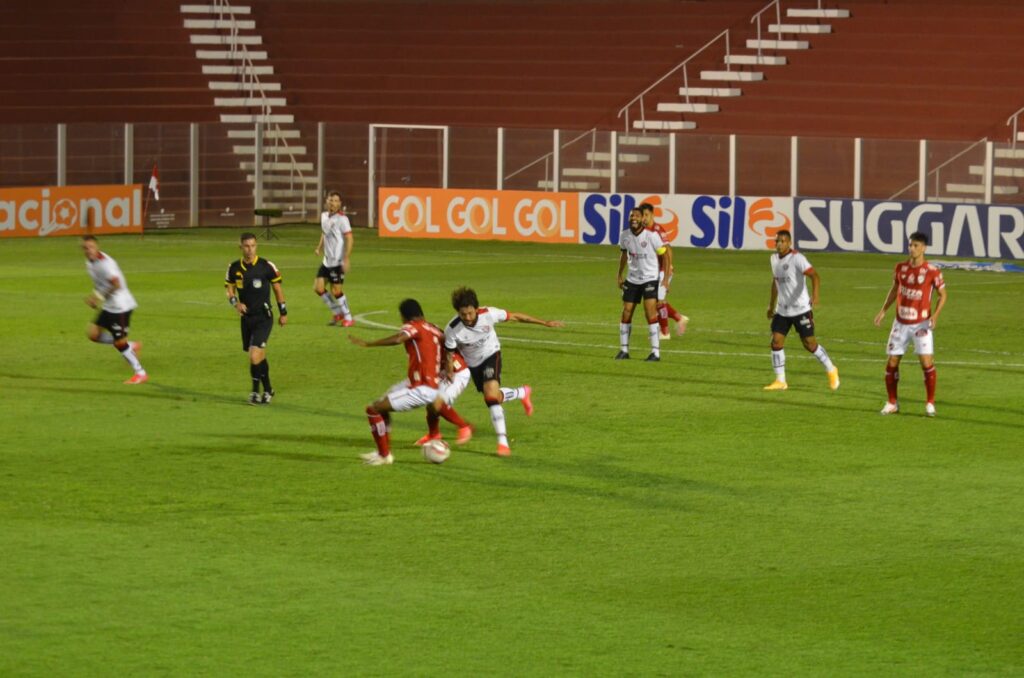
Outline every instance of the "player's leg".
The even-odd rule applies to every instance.
[[[771,361],[775,377],[772,383],[765,387],[764,390],[788,390],[785,368],[786,361],[785,357],[784,344],[792,323],[792,319],[776,314],[772,317],[771,328]]]
[[[656,281],[652,289],[648,290],[649,285],[645,285],[644,290],[644,310],[648,326],[648,332],[651,352],[645,361],[660,361],[660,328],[658,322],[657,297]]]
[[[394,410],[390,398],[398,393],[394,387],[389,393],[371,404],[365,408],[371,433],[376,446],[376,451],[361,455],[364,462],[369,465],[388,465],[394,463],[391,456],[389,435],[390,421],[390,412]]]
[[[497,455],[502,456],[507,456],[511,454],[508,442],[504,411],[502,406],[503,396],[499,381],[495,379],[490,379],[483,382],[481,389],[485,403],[488,409],[497,439]]]
[[[90,323],[87,328],[86,333],[87,338],[94,343],[109,344],[114,344],[113,336],[106,329],[95,323]]]
[[[470,373],[468,369],[464,369],[457,372],[449,378],[441,382],[439,401],[435,405],[439,415],[454,425],[458,428],[456,443],[460,445],[467,443],[472,437],[473,427],[460,416],[453,406],[454,402],[465,389],[470,381]]]
[[[248,353],[249,359],[250,376],[252,385],[249,402],[254,405],[261,404],[262,400],[259,394],[262,382],[263,371],[266,366],[266,354],[265,349],[255,345],[250,345]]]
[[[933,359],[934,347],[934,341],[930,323],[925,323],[920,324],[914,333],[914,345],[923,373],[926,395],[926,403],[925,410],[926,416],[935,416],[936,412],[935,406],[936,370]]]
[[[125,381],[126,384],[140,384],[148,381],[148,376],[138,357],[140,346],[137,342],[130,342],[127,337],[130,331],[130,323],[131,311],[119,314],[112,314],[115,320],[107,326],[113,341],[113,345],[119,352],[132,369],[134,373],[132,377]]]
[[[343,276],[339,275],[337,282],[332,281],[331,292],[335,300],[340,313],[342,317],[341,324],[347,328],[355,324],[352,315],[349,305],[347,297],[344,293],[342,284]]]
[[[899,412],[898,398],[899,368],[902,358],[913,333],[904,325],[894,319],[887,345],[888,356],[885,373],[885,382],[887,394],[887,401],[880,412],[884,415],[894,414]]]
[[[626,283],[623,295],[623,306],[620,321],[619,333],[620,345],[620,350],[614,358],[618,360],[629,358],[629,346],[631,330],[631,325],[636,303],[630,284]]]
[[[838,370],[830,358],[825,348],[818,343],[814,335],[813,318],[812,314],[808,312],[807,316],[810,322],[809,326],[798,323],[797,327],[801,337],[802,344],[807,351],[813,354],[815,358],[819,360],[826,372],[830,389],[834,390],[838,389],[840,383]]]
[[[666,298],[667,294],[667,289],[664,285],[664,271],[659,271],[657,301],[657,313],[660,339],[670,339],[671,336],[668,331],[668,314]]]
[[[330,325],[336,325],[340,322],[341,318],[340,310],[335,302],[334,297],[327,291],[325,267],[321,266],[314,281],[313,291],[325,304],[331,312],[332,318]]]
[[[266,348],[273,325],[273,318],[269,316],[262,316],[253,319],[249,354],[251,375],[256,377],[263,388],[263,395],[260,401],[263,404],[270,404],[275,394],[270,378],[269,363],[266,357]]]

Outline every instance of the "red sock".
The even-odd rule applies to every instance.
[[[658,303],[657,308],[659,329],[662,334],[666,334],[668,331],[668,315],[666,307],[667,303]]]
[[[664,306],[668,317],[675,321],[681,320],[682,316],[678,311],[667,302],[665,302]]]
[[[387,427],[384,416],[372,408],[367,408],[368,421],[370,425],[370,429],[379,454],[382,456],[386,456],[390,455]]]
[[[924,369],[924,379],[926,391],[927,402],[934,404],[934,400],[936,383],[936,369],[934,365]]]
[[[450,406],[446,404],[442,406],[439,412],[440,416],[445,418],[448,421],[459,428],[463,428],[470,425]]]
[[[899,376],[898,367],[892,367],[888,365],[886,367],[885,382],[888,395],[888,401],[891,403],[897,403],[897,391]]]
[[[427,412],[426,416],[428,428],[428,434],[431,436],[439,436],[440,434],[439,423],[440,419],[438,415]]]

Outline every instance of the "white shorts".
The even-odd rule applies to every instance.
[[[398,412],[407,411],[426,406],[434,402],[438,395],[438,389],[423,385],[411,387],[407,379],[394,385],[387,391],[386,396],[391,405],[392,410]]]
[[[445,404],[451,406],[466,388],[470,380],[471,374],[468,368],[463,370],[456,372],[453,379],[445,379],[440,382],[440,396]]]
[[[915,353],[919,356],[926,355],[933,355],[934,351],[933,333],[930,319],[914,324],[904,324],[894,319],[888,340],[887,351],[889,355],[904,355],[908,344],[913,341]]]
[[[667,289],[665,285],[664,280],[665,276],[664,271],[659,271],[659,275],[658,280],[659,280],[657,301],[661,302],[665,301],[667,294]],[[671,284],[673,276],[670,275],[668,278],[668,283]]]

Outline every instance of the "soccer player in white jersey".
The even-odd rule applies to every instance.
[[[448,352],[446,372],[454,375],[453,352],[459,351],[469,368],[471,377],[477,390],[482,393],[497,436],[497,455],[508,456],[512,453],[509,447],[502,402],[521,399],[527,416],[532,415],[531,387],[527,385],[511,388],[501,387],[501,347],[494,328],[499,322],[512,321],[543,325],[547,327],[562,327],[564,323],[539,319],[528,315],[492,307],[480,307],[475,290],[461,286],[452,292],[452,305],[457,314],[445,328],[445,347]]]
[[[659,256],[666,252],[667,246],[659,233],[644,226],[639,208],[630,211],[628,229],[623,231],[620,238],[620,256],[617,279],[617,285],[622,291],[623,307],[620,322],[620,351],[615,355],[616,360],[629,359],[629,345],[632,318],[636,304],[642,299],[647,322],[651,352],[645,360],[655,362],[660,360],[660,346],[657,304],[659,281]]]
[[[321,298],[331,311],[333,316],[330,325],[352,326],[354,322],[348,303],[342,287],[345,275],[350,270],[350,257],[353,245],[353,235],[349,219],[341,210],[341,197],[339,192],[331,191],[328,195],[326,206],[327,210],[321,215],[321,237],[314,251],[319,256],[323,251],[323,259],[316,276],[314,284],[314,292]],[[329,293],[326,288],[327,279],[331,284]]]
[[[132,312],[138,305],[128,288],[126,280],[115,260],[100,249],[96,238],[90,234],[81,238],[81,246],[87,261],[86,266],[93,283],[93,293],[84,300],[89,307],[102,309],[87,330],[87,337],[93,342],[112,345],[118,350],[134,371],[134,375],[123,383],[132,385],[147,382],[148,376],[137,357],[141,347],[140,342],[128,342],[127,337],[130,330],[130,320]]]
[[[897,311],[888,338],[888,358],[885,377],[888,399],[880,412],[884,416],[900,412],[897,397],[900,362],[911,340],[923,371],[926,394],[925,415],[931,417],[936,415],[935,403],[936,371],[934,363],[934,342],[933,333],[939,316],[947,300],[947,293],[941,270],[925,261],[925,253],[928,243],[927,236],[919,231],[909,237],[909,260],[896,265],[892,285],[881,308],[873,322],[879,327],[889,307],[896,301]],[[937,292],[938,301],[933,311],[932,306],[932,293]]]
[[[767,316],[771,321],[771,357],[776,379],[763,390],[787,390],[789,385],[786,380],[784,342],[791,327],[795,326],[805,349],[813,354],[821,363],[826,371],[830,389],[836,390],[840,383],[838,370],[829,357],[824,347],[817,343],[814,333],[813,307],[817,306],[819,298],[820,278],[805,256],[792,248],[792,236],[788,230],[780,230],[776,236],[776,253],[771,256],[772,282]],[[812,287],[810,296],[807,289],[806,278],[810,278]]]

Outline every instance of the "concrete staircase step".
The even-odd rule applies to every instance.
[[[179,6],[182,13],[203,14],[251,14],[251,7],[247,6],[234,5],[228,10],[211,5],[188,4]]]
[[[271,124],[275,123],[282,124],[289,124],[294,123],[294,115],[290,114],[271,114],[267,115],[257,114],[220,114],[220,122],[228,124],[254,124],[261,121],[265,124]]]
[[[242,107],[265,106],[286,106],[286,99],[283,97],[214,97],[214,105],[221,107]]]
[[[264,139],[288,139],[292,138],[296,139],[300,138],[300,130],[281,130],[265,129],[263,133]],[[256,134],[254,129],[241,129],[239,130],[228,130],[228,138],[233,139],[255,139]]]
[[[969,203],[980,204],[984,202],[984,200],[980,198],[968,198],[944,196],[939,197],[937,196],[930,196],[925,200],[928,202],[964,203]]]
[[[207,75],[273,75],[274,71],[273,66],[267,65],[256,66],[234,65],[222,65],[204,64],[202,67],[202,74]]]
[[[946,183],[946,191],[950,193],[985,194],[985,186],[976,184]],[[1019,193],[1019,188],[1016,186],[997,185],[992,187],[994,195],[1015,195]]]
[[[223,19],[184,19],[184,28],[192,30],[255,30],[255,20]]]
[[[619,146],[668,146],[670,142],[669,137],[660,135],[630,135],[624,134],[617,137]]]
[[[779,56],[734,54],[730,54],[723,59],[726,64],[755,65],[787,65],[787,58],[784,56]]]
[[[651,161],[651,156],[647,154],[625,153],[618,153],[618,162],[621,164],[630,164],[645,163]],[[612,154],[610,152],[587,152],[586,159],[590,161],[611,163]]]
[[[264,158],[276,156],[287,158],[289,153],[296,156],[305,155],[307,151],[306,146],[293,146],[281,147],[275,151],[274,145],[265,144],[263,150]],[[233,145],[233,152],[238,155],[246,155],[252,157],[255,153],[255,146],[243,145]]]
[[[696,122],[688,121],[641,120],[637,120],[633,122],[633,128],[643,130],[682,130],[695,129],[697,126]]]
[[[208,83],[211,90],[222,91],[239,91],[250,92],[263,90],[264,91],[281,91],[281,83],[275,82],[259,82],[261,83],[248,82],[212,81]]]
[[[198,59],[219,60],[238,60],[247,58],[255,61],[267,59],[267,52],[263,51],[221,50],[196,50],[196,56]]]
[[[316,184],[318,180],[316,176],[300,176],[264,174],[263,179],[264,185],[271,184],[291,183],[300,184]],[[248,174],[246,178],[249,183],[255,183],[255,174]]]
[[[313,162],[264,162],[263,164],[263,171],[286,170],[300,172],[309,172],[313,171]],[[239,168],[246,171],[255,170],[255,162],[244,162],[239,163]]]
[[[787,18],[850,18],[850,11],[843,9],[799,9],[793,8],[787,10]]]
[[[563,191],[594,191],[601,188],[601,184],[597,182],[567,181],[563,181],[559,183],[558,190]],[[549,180],[541,180],[537,182],[538,188],[545,189],[554,189],[554,182]]]
[[[683,96],[718,97],[736,97],[742,95],[742,90],[738,88],[699,87],[679,87],[679,94]]]
[[[563,176],[595,178],[609,178],[613,175],[610,169],[592,168],[563,168],[562,172]],[[619,170],[616,174],[620,177],[624,177],[627,173],[623,170]]]
[[[724,71],[712,71],[701,71],[700,76],[702,80],[713,80],[743,82],[760,81],[764,79],[764,74],[760,72],[748,71],[734,71],[730,70]]]
[[[693,113],[713,113],[719,111],[719,104],[697,103],[659,103],[656,108],[660,112],[671,112],[682,113],[686,112]]]
[[[993,168],[994,177],[1009,177],[1020,178],[1024,177],[1024,168],[1012,167],[997,167],[999,166]],[[984,165],[973,165],[969,167],[969,172],[971,175],[984,176]]]
[[[809,49],[810,45],[808,41],[799,40],[753,39],[746,40],[746,48],[751,49],[798,50],[802,50]]]
[[[994,149],[994,155],[996,158],[1011,159],[1020,159],[1024,158],[1024,149]]]
[[[196,45],[262,45],[262,36],[256,35],[237,35],[207,34],[201,34],[197,35],[190,35],[190,43]]]
[[[823,24],[770,24],[768,28],[769,33],[811,34],[827,34],[832,32],[831,26]]]

